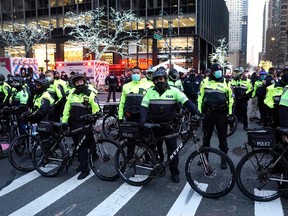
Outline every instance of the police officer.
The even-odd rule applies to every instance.
[[[232,87],[235,98],[235,113],[238,119],[242,119],[243,121],[243,128],[244,130],[248,130],[248,121],[247,110],[248,102],[252,94],[252,85],[250,81],[245,77],[243,68],[241,67],[240,67],[233,71],[237,72],[236,73],[234,78],[231,82],[231,87]]]
[[[177,88],[182,91],[183,91],[183,87],[182,82],[179,77],[179,74],[177,70],[173,68],[172,67],[169,71],[168,82],[169,86],[172,86]]]
[[[176,116],[176,112],[178,107],[178,103],[180,103],[189,109],[194,114],[200,114],[195,105],[178,89],[169,85],[167,81],[167,74],[165,69],[159,68],[153,73],[153,81],[155,86],[148,89],[143,99],[141,104],[140,117],[141,119],[140,124],[143,124],[147,121],[151,121],[155,123],[166,123],[167,126],[162,129],[158,129],[156,134],[162,136],[160,135],[170,134],[174,130],[169,123],[173,122]],[[178,167],[179,159],[176,155],[171,162],[169,167],[171,174],[172,181],[176,183],[180,182],[179,176],[179,172]],[[177,147],[177,136],[165,140],[168,155],[170,156]],[[163,160],[162,142],[157,144],[158,149],[161,159]]]
[[[197,105],[197,101],[199,89],[201,81],[201,80],[197,75],[197,73],[195,69],[192,69],[191,68],[189,77],[184,80],[183,85],[183,91],[186,96],[196,105]]]
[[[279,125],[280,127],[284,127],[288,128],[288,86],[287,84],[284,88],[283,93],[280,100],[279,105]],[[281,80],[284,78],[284,82],[288,83],[288,74],[284,74],[286,75],[282,75]]]
[[[0,108],[4,108],[2,107],[9,105],[9,100],[11,96],[11,86],[8,85],[5,81],[5,76],[2,74],[0,74]]]
[[[33,101],[32,114],[29,118],[31,122],[38,123],[42,120],[47,121],[49,117],[49,115],[53,109],[54,105],[54,100],[50,94],[48,93],[47,89],[49,85],[49,81],[46,81],[48,80],[41,78],[43,79],[38,79],[34,80],[35,84],[35,89]]]
[[[233,100],[232,95],[232,91],[230,85],[230,83],[226,83],[224,79],[221,66],[216,63],[211,66],[211,73],[207,81],[202,82],[200,88],[200,93],[198,97],[198,108],[205,116],[203,123],[203,130],[204,134],[203,141],[203,146],[210,146],[210,141],[213,131],[215,125],[218,132],[219,147],[223,152],[227,154],[229,148],[228,147],[226,133],[227,135],[227,115],[232,115]],[[227,169],[227,165],[224,160],[221,160],[221,169]]]
[[[60,73],[55,71],[55,72],[52,73],[52,71],[47,71],[45,74],[46,79],[50,82],[50,85],[48,89],[47,89],[51,96],[54,98],[55,102],[55,107],[53,115],[51,115],[49,120],[57,122],[60,122],[60,118],[63,112],[65,101],[66,103],[66,93],[68,90],[66,82],[60,79]]]
[[[146,88],[148,88],[154,85],[152,78],[152,75],[155,70],[151,68],[149,68],[146,72],[146,77],[141,79],[144,84],[145,82]]]
[[[12,88],[12,93],[10,99],[10,105],[14,106],[19,108],[16,114],[19,118],[20,115],[28,110],[29,94],[23,84],[24,84],[24,79],[21,77],[12,77],[12,81],[13,80],[11,84]],[[18,122],[19,128],[20,135],[25,133],[25,123],[20,121]]]
[[[81,119],[81,116],[88,114],[92,114],[97,113],[100,109],[98,104],[98,100],[95,93],[89,89],[86,80],[84,76],[80,74],[73,76],[72,81],[75,87],[74,91],[71,91],[66,101],[63,113],[62,123],[68,123],[71,130],[82,127],[87,124],[84,119]],[[86,134],[86,138],[78,150],[78,157],[79,165],[76,170],[76,172],[81,172],[78,178],[79,180],[85,178],[89,175],[90,171],[88,164],[88,150],[89,146],[93,140],[93,135],[91,131],[87,133],[87,131],[80,131],[80,132],[72,136],[75,145],[77,145],[83,138]]]
[[[132,73],[132,81],[128,83],[124,84],[119,104],[118,115],[119,120],[121,121],[125,119],[126,121],[139,122],[140,120],[140,108],[142,100],[143,97],[146,92],[146,90],[150,87],[146,80],[141,79],[141,70],[138,68],[133,68]]]
[[[110,102],[111,94],[112,92],[113,96],[113,101],[116,102],[116,91],[118,87],[118,85],[119,85],[117,76],[114,75],[114,72],[110,72],[110,75],[106,77],[105,82],[106,85],[108,85],[108,94],[107,101],[105,102]]]
[[[264,104],[266,105],[267,109],[266,115],[267,117],[267,126],[272,126],[270,127],[276,128],[279,124],[279,105],[280,99],[284,91],[284,87],[288,84],[287,74],[283,74],[281,77],[281,81],[273,84],[268,87],[267,86],[267,91],[266,96],[264,100]]]

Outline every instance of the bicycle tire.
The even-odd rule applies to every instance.
[[[280,154],[274,151],[267,149],[257,149],[257,150],[250,152],[243,157],[239,162],[236,168],[237,182],[238,187],[243,194],[247,197],[253,200],[258,201],[264,202],[274,200],[281,196],[284,192],[284,190],[278,190],[281,185],[276,181],[272,181],[268,178],[273,177],[283,178],[283,174],[288,180],[288,163],[283,157],[279,162],[282,166],[282,172],[274,173],[271,168],[267,168],[275,158],[279,158]],[[257,189],[261,186],[263,187],[260,191]],[[266,184],[264,188],[263,185],[264,181]],[[260,162],[256,163],[257,159]],[[288,183],[283,183],[286,184],[286,188]]]
[[[229,137],[233,135],[236,131],[238,127],[238,120],[236,116],[237,115],[233,115],[234,119],[235,119],[233,127],[229,127],[231,126],[228,124],[227,125],[227,133],[226,137]],[[217,136],[218,134],[216,127],[214,127],[214,131]]]
[[[107,181],[111,181],[115,180],[120,177],[116,170],[114,161],[116,152],[120,147],[120,145],[115,141],[110,139],[104,138],[100,138],[95,145],[92,146],[89,152],[89,160],[90,166],[95,175],[101,179]]]
[[[11,165],[16,169],[25,172],[29,172],[34,170],[35,169],[32,161],[31,155],[32,147],[37,142],[36,138],[30,135],[25,134],[18,137],[13,140],[8,149],[8,159]],[[31,143],[28,143],[30,139]]]
[[[42,176],[49,177],[54,177],[60,174],[61,172],[65,167],[67,161],[66,159],[66,155],[67,157],[66,151],[63,146],[59,142],[56,146],[55,143],[58,141],[54,139],[46,139],[40,142],[39,142],[35,145],[34,146],[32,150],[32,158],[33,164],[35,168]]]
[[[121,179],[127,183],[134,186],[140,186],[144,185],[148,183],[152,180],[153,176],[153,169],[156,164],[156,157],[153,151],[143,144],[129,141],[121,144],[121,148],[117,150],[115,157],[115,163],[116,169]]]
[[[116,140],[119,138],[119,126],[118,117],[116,115],[112,114],[108,114],[104,116],[102,123],[102,127],[103,135],[107,138],[113,139]]]
[[[211,198],[218,198],[227,195],[233,188],[235,184],[236,180],[235,171],[235,167],[231,159],[223,152],[217,149],[209,147],[201,147],[199,151],[194,151],[188,158],[185,165],[185,174],[188,182],[192,188],[196,192],[204,197]],[[208,155],[208,165],[207,170],[205,173],[203,165],[199,165],[200,154]],[[225,160],[227,164],[228,169],[221,169],[220,166],[221,162],[221,158]]]

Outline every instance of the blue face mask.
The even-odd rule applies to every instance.
[[[132,74],[132,80],[137,82],[138,81],[140,80],[140,75],[138,74]]]
[[[266,75],[260,75],[260,79],[263,80],[266,78]]]
[[[218,70],[214,72],[214,77],[218,79],[219,78],[222,76],[222,71],[220,70]]]
[[[48,82],[52,81],[52,78],[51,77],[46,77],[46,80],[50,81]]]

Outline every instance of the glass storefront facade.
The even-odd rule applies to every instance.
[[[192,68],[195,54],[199,55],[199,47],[201,43],[197,34],[197,29],[199,29],[199,20],[202,18],[199,15],[199,8],[203,8],[210,9],[199,5],[203,1],[195,0],[94,0],[34,0],[12,1],[0,0],[0,18],[1,26],[4,31],[13,30],[13,23],[37,23],[43,26],[53,25],[53,31],[51,31],[52,38],[39,45],[35,45],[29,57],[34,57],[39,59],[39,65],[45,67],[46,56],[49,60],[49,67],[53,68],[53,63],[58,60],[63,61],[83,60],[86,53],[84,49],[72,43],[67,43],[69,39],[66,31],[63,27],[65,23],[71,22],[65,14],[69,11],[76,13],[93,9],[104,6],[106,8],[114,7],[117,10],[127,10],[131,9],[139,18],[137,22],[131,23],[129,30],[138,31],[143,37],[142,42],[143,46],[137,47],[131,45],[122,51],[127,53],[123,58],[117,58],[113,57],[113,64],[120,64],[124,62],[127,66],[140,65],[144,70],[151,64],[155,65],[167,60],[169,56],[169,47],[171,42],[171,53],[172,59],[177,59],[177,64],[187,68]],[[155,31],[163,35],[161,40],[155,39],[154,35]],[[149,29],[145,29],[145,20],[148,20],[150,24]],[[16,55],[11,49],[5,48],[11,56]],[[164,11],[163,17],[159,17],[160,10]],[[89,55],[88,58],[93,58],[93,55]],[[180,11],[184,14],[180,16]],[[218,2],[223,0],[214,0]],[[169,34],[171,29],[171,38]]]

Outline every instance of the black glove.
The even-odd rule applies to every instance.
[[[122,119],[118,119],[119,124],[120,123],[123,123],[125,121]]]
[[[146,122],[146,118],[142,118],[140,121],[140,126],[144,126],[144,125]]]

